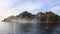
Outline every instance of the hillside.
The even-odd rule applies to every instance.
[[[5,19],[1,21],[4,22],[15,22],[13,21],[17,22],[20,21],[18,22],[23,21],[28,21],[28,22],[33,19],[35,19],[33,18],[37,15],[34,15],[28,12],[29,11],[26,11],[22,12],[22,13],[15,16],[10,16],[6,18],[3,18]]]
[[[40,12],[35,15],[32,14],[26,11],[25,11],[23,12],[22,13],[15,16],[10,16],[6,18],[3,18],[5,19],[1,21],[6,22],[17,22],[22,23],[24,24],[20,24],[22,25],[22,30],[24,30],[28,32],[30,27],[32,26],[32,24],[35,24],[36,24],[37,30],[43,29],[44,30],[47,32],[49,32],[49,34],[53,31],[53,30],[58,24],[60,26],[59,22],[60,24],[60,16],[50,11],[48,12]],[[38,22],[36,23],[32,23],[31,25],[30,21],[31,23],[31,21],[36,22],[36,21],[34,21],[35,18],[37,21]],[[23,22],[24,22],[25,23],[23,23]],[[39,32],[39,31],[38,30],[38,32]]]
[[[3,19],[5,20],[1,20],[5,22],[6,21],[12,19],[20,19],[31,20],[35,18],[35,16],[37,20],[40,21],[44,22],[45,23],[59,23],[60,21],[60,16],[56,14],[54,14],[54,13],[50,11],[46,12],[42,13],[44,12],[40,12],[35,15],[32,14],[27,11],[26,11],[22,12],[22,13],[15,16],[10,16],[6,18]]]

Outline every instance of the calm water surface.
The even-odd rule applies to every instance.
[[[21,25],[23,25],[19,23],[8,23],[8,22],[0,22],[0,34],[45,34],[45,33],[48,34],[48,33],[46,33],[46,31],[44,29],[40,29],[40,31],[36,29],[36,24],[31,24],[31,27],[30,26],[28,26],[29,28],[28,29],[30,29],[28,30],[29,32],[28,33],[26,28],[26,32],[22,30],[24,30],[25,26],[22,27]],[[53,34],[60,34],[60,26],[58,25],[53,29],[53,31],[52,31]],[[23,24],[24,25],[24,24]],[[23,28],[23,29],[22,28]],[[29,30],[30,30],[30,31]]]

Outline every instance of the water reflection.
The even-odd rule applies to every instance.
[[[2,33],[3,34],[8,33],[6,34],[10,33],[13,33],[14,31],[14,23],[10,23],[4,22],[0,22],[0,34]]]
[[[45,30],[45,25],[40,25],[40,26],[36,24],[38,23],[10,23],[4,22],[0,22],[0,34],[60,34],[60,25],[58,25],[53,28],[51,32]]]

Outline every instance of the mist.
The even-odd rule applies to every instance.
[[[4,22],[1,26],[3,27],[3,29],[0,31],[4,32],[5,29],[5,31],[6,33],[11,34],[9,33],[14,34],[59,34],[60,32],[59,28],[60,29],[59,25],[60,26],[59,24],[60,16],[57,15],[51,12],[47,12],[43,13],[41,12],[36,14],[38,15],[35,15],[25,11],[26,12],[24,12],[18,15],[14,16],[12,16],[8,17],[1,21]],[[6,28],[4,29],[4,25]],[[5,23],[6,21],[6,25]],[[47,15],[48,15],[48,16],[47,17]],[[58,18],[58,19],[57,20],[57,18]],[[58,31],[58,32],[57,33],[57,31]]]

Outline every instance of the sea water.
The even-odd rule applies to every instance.
[[[37,28],[37,24],[36,26],[37,23],[29,23],[27,24],[29,25],[25,25],[28,23],[17,23],[7,22],[0,22],[0,34],[47,34],[49,33],[45,31],[44,28],[40,29],[40,32]],[[60,25],[58,25],[55,27],[54,28],[51,33],[50,31],[50,34],[60,34]]]

